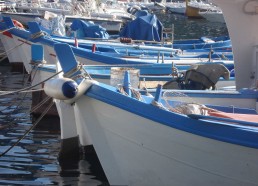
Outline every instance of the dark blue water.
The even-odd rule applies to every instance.
[[[5,155],[0,157],[0,185],[77,185],[85,185],[89,186],[104,185],[108,185],[106,178],[95,154],[91,153],[82,156],[78,159],[72,159],[61,163],[57,159],[60,146],[60,135],[59,122],[57,118],[47,118],[45,117],[36,127]],[[31,96],[29,92],[26,94],[11,95],[5,96],[0,96],[0,154],[1,154],[23,136],[26,131],[35,123],[29,114],[31,102]],[[219,36],[227,34],[227,29],[225,24],[217,23],[210,23],[203,19],[188,19],[183,16],[170,14],[166,15],[157,15],[165,26],[169,27],[174,23],[175,33],[175,39],[198,38],[202,36]],[[1,66],[0,62],[0,91],[13,90],[28,86],[26,82],[28,76],[21,73],[11,73],[9,66]]]

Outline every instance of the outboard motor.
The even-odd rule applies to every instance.
[[[222,77],[227,80],[229,80],[230,74],[229,70],[222,64],[218,64],[210,63],[208,64],[196,64],[191,66],[189,70],[187,70],[185,74],[183,74],[179,75],[177,79],[168,82],[163,85],[164,90],[165,89],[175,89],[196,90],[203,90],[212,88],[213,90],[217,87],[214,87],[219,80],[221,76]]]

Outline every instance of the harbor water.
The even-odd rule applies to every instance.
[[[58,162],[58,154],[60,147],[60,128],[58,118],[54,118],[44,117],[27,135],[26,132],[38,121],[31,117],[30,113],[31,99],[31,92],[23,93],[0,96],[0,144],[1,142],[0,155],[11,148],[6,154],[0,156],[0,185],[68,185],[84,185],[91,186],[104,185],[109,185],[95,153],[91,152],[84,154],[82,153],[80,158],[70,159],[63,162]],[[203,36],[219,36],[227,34],[227,29],[225,24],[221,23],[210,23],[203,19],[188,19],[182,15],[163,14],[158,15],[158,17],[166,27],[171,27],[174,23],[174,35],[175,39],[199,38]],[[0,88],[1,94],[5,91],[14,91],[29,86],[27,74],[10,72],[10,66],[4,65],[0,62]],[[18,140],[21,141],[15,145]]]
[[[157,14],[158,19],[161,21],[165,28],[172,28],[172,25],[174,25],[174,38],[175,40],[186,39],[195,39],[200,38],[204,36],[209,37],[215,37],[219,36],[228,35],[228,31],[225,23],[213,22],[209,22],[205,19],[190,19],[183,15],[171,14]]]

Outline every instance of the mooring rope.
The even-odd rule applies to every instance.
[[[46,97],[42,100],[42,101],[32,108],[31,109],[30,114],[31,114],[35,111],[37,110],[44,104],[51,99],[52,99],[52,98],[48,96]]]
[[[28,90],[20,91],[19,89],[19,93],[25,93],[23,97],[16,106],[16,108],[10,113],[5,117],[7,117],[11,116],[11,114],[17,110],[23,105],[24,101],[25,98],[28,92],[32,92],[44,90],[42,89],[38,89],[36,90]],[[32,113],[39,108],[50,99],[52,98],[48,97],[43,100],[37,105],[33,108],[32,108],[30,112],[26,114],[30,114]],[[8,124],[10,126],[16,121],[21,118],[16,118],[15,120]],[[36,73],[38,69],[37,67],[36,70],[32,78],[31,78],[32,80],[33,81],[35,77]],[[1,112],[11,107],[13,105],[10,105],[8,106],[4,109],[1,110],[0,112]],[[25,84],[27,84],[29,80],[29,76],[28,78]],[[49,77],[48,79],[44,80],[43,82],[48,80],[50,78],[51,78],[53,77]],[[14,91],[10,92],[9,93],[9,94],[13,94]],[[4,93],[6,94],[0,94],[3,95],[8,95],[8,93]],[[38,83],[41,84],[42,82]],[[17,96],[16,101],[18,98]],[[59,74],[61,72],[60,70]],[[56,75],[59,73],[55,74]],[[38,85],[33,85],[36,86]],[[31,76],[31,74],[29,75]]]
[[[4,96],[7,95],[20,93],[31,89],[45,82],[54,77],[64,71],[61,71],[63,70],[60,71],[46,79],[36,84],[29,87],[14,91],[2,94],[0,94],[0,96]]]
[[[17,104],[16,109],[13,110],[14,113],[18,108],[22,106],[23,102],[23,101],[25,98],[27,94],[28,93],[36,91],[43,90],[41,89],[37,90],[33,90],[23,91],[20,93],[25,93],[18,104]],[[31,76],[31,81],[35,80],[34,79],[38,68],[37,67],[33,77],[32,78],[30,73],[27,79],[23,84],[23,85],[27,85],[29,81],[29,80]],[[13,102],[8,106],[6,108],[1,110],[0,112],[1,112],[9,108],[15,103],[16,103],[16,102],[19,98],[19,95],[15,100],[14,102]],[[9,91],[9,93],[13,92],[14,91]],[[25,77],[25,74],[23,74],[23,77]],[[5,91],[6,94],[8,91]],[[13,113],[8,114],[10,115]]]
[[[143,101],[143,99],[139,91],[133,88],[134,87],[129,87],[130,90],[133,95],[133,97],[140,101]],[[129,96],[128,93],[125,92],[123,85],[118,85],[117,88],[120,93],[124,95]]]
[[[12,29],[16,28],[17,27],[13,27],[0,31],[0,35],[1,34]]]
[[[20,93],[29,93],[33,92],[42,91],[43,89],[42,87],[41,89],[37,89],[27,90],[19,92]],[[5,94],[9,95],[7,94],[11,94],[14,92],[12,91],[0,91],[0,93],[3,93],[1,94],[0,95],[7,93]]]
[[[53,40],[53,39],[48,33],[43,31],[39,31],[39,32],[32,34],[31,34],[30,38],[33,39],[40,38],[38,37],[46,36],[50,39]]]
[[[13,112],[8,114],[10,115],[14,112],[17,110],[18,110],[18,108],[22,106],[24,100],[27,94],[27,93],[23,95],[23,96],[19,101],[19,102],[16,107],[16,108],[12,111]],[[2,112],[7,109],[8,109],[13,106],[14,103],[18,102],[19,96],[17,96],[12,103],[9,104],[11,105],[6,106],[4,109],[0,110],[0,112]],[[30,76],[29,75],[27,79],[23,84],[23,86],[28,84]],[[23,74],[23,77],[25,77],[25,74]],[[7,92],[6,90],[5,93]],[[24,79],[23,80],[24,82]]]
[[[41,31],[33,34],[32,33],[30,37],[32,38],[30,39],[35,39],[45,35],[47,35],[43,32]]]
[[[24,139],[28,133],[30,133],[36,126],[40,121],[47,113],[53,105],[54,103],[53,101],[40,116],[32,126],[25,132],[23,136],[22,136],[12,145],[6,150],[2,153],[1,152],[0,157],[4,156],[7,153],[14,147],[18,145],[20,141]]]
[[[144,100],[140,92],[137,90],[131,87],[129,88],[131,92],[132,93],[134,98],[140,101],[144,101]],[[154,100],[151,103],[152,105],[164,110],[169,110],[160,102],[158,102]],[[120,93],[124,95],[128,96],[128,95],[125,91],[123,86],[122,85],[118,85],[118,87],[117,87]]]
[[[0,63],[1,62],[8,57],[7,55],[10,54],[15,50],[13,49],[15,49],[24,44],[24,43],[25,42],[21,43],[15,46],[4,52],[0,53],[0,55],[5,55],[7,56],[5,56],[0,59]]]
[[[14,147],[23,139],[24,139],[26,135],[34,129],[35,127],[40,121],[47,113],[51,108],[54,104],[54,102],[52,102],[45,110],[37,120],[24,134],[21,138],[20,138],[11,146],[1,154],[0,153],[0,157],[4,156],[7,153]],[[0,96],[11,95],[9,94],[25,93],[24,99],[28,92],[32,92],[41,90],[43,89],[34,90],[30,90],[33,88],[47,81],[62,72],[63,71],[60,71],[55,74],[44,80],[32,86],[18,90],[14,91],[10,91],[0,94]],[[40,103],[30,110],[30,114],[31,113],[38,109],[45,103],[52,98],[48,97],[46,97],[45,99],[40,102]],[[7,53],[8,55],[11,50],[11,52],[16,48],[24,44],[26,42],[23,42],[8,50],[1,54],[3,55]],[[45,35],[44,33],[40,32],[37,33],[32,35],[31,38],[34,39],[35,39],[44,35]],[[9,127],[16,121],[19,119],[17,117],[15,120],[10,123],[9,122]],[[4,56],[1,60],[0,58],[0,62],[7,57],[8,56]],[[18,107],[17,105],[15,110],[19,108],[21,105],[20,103]],[[5,30],[6,31],[14,28],[15,27]],[[36,73],[34,73],[34,77],[31,79],[34,79]],[[22,98],[22,100],[21,103],[23,100]]]
[[[37,110],[44,104],[51,99],[51,97],[47,97],[39,103],[34,107],[30,109],[30,111],[25,113],[25,115],[29,115],[33,113],[33,112]],[[7,124],[6,123],[6,128],[9,128],[13,126],[13,124],[16,124],[14,123],[19,121],[18,120],[25,118],[23,117],[19,117],[17,118],[16,118],[12,121]],[[8,114],[7,118],[8,117],[12,114]]]
[[[49,100],[52,98],[49,97],[47,97],[39,103],[33,108],[32,108],[27,112],[25,114],[26,116],[32,113],[36,110],[38,109]],[[10,112],[7,117],[11,116],[10,115],[21,107],[24,102],[24,97],[25,99],[28,91],[24,91],[26,92],[21,100],[16,107],[14,111],[13,110],[11,114]],[[7,125],[8,128],[12,127],[14,123],[20,121],[18,120],[25,118],[23,117],[20,117],[16,118]],[[24,84],[27,84],[29,81],[29,79],[31,75],[30,73],[30,76],[29,76]],[[32,82],[35,77],[35,73],[34,75],[31,79],[32,79]],[[15,98],[18,99],[18,98],[19,97]]]
[[[26,42],[23,42],[15,46],[4,52],[0,53],[0,55],[6,55],[0,59],[0,63],[1,62],[8,57],[7,55],[12,53],[14,50],[15,49],[20,46],[24,44]],[[29,39],[34,39],[38,38],[42,36],[47,36],[49,35],[45,32],[41,31],[34,34],[31,34],[30,38],[26,39],[25,40],[25,41],[29,41]],[[8,29],[7,29],[0,32],[0,34],[7,31],[12,29],[17,27],[13,27]],[[51,39],[53,38],[49,36],[50,40]]]
[[[151,103],[152,105],[164,110],[168,110],[167,111],[169,110],[160,102],[158,102],[153,99],[153,101]]]
[[[20,44],[16,46],[15,46],[7,51],[6,51],[2,53],[0,53],[0,55],[4,55],[5,54],[9,51],[14,49],[23,44],[25,43],[22,43]],[[11,27],[11,28],[1,31],[0,30],[0,34],[1,34],[5,32],[14,28],[17,28],[15,27]]]

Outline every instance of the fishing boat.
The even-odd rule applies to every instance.
[[[209,10],[199,11],[199,15],[211,22],[225,23],[225,20],[223,16],[223,12],[222,11],[218,9],[219,10],[211,10],[207,9]]]
[[[239,91],[239,97],[230,98],[232,91],[228,91],[227,98],[233,102],[227,106],[203,105],[191,103],[185,104],[162,92],[160,86],[156,91],[155,97],[145,96],[136,92],[130,88],[130,77],[127,73],[123,86],[118,88],[99,83],[86,76],[78,78],[77,62],[72,57],[72,50],[64,52],[64,46],[59,44],[55,45],[55,49],[65,76],[49,82],[45,90],[47,94],[68,104],[72,104],[74,108],[75,121],[79,136],[84,139],[84,134],[88,137],[95,149],[108,180],[111,185],[232,185],[257,185],[258,181],[257,173],[258,169],[257,161],[258,143],[257,129],[258,121],[257,108],[253,108],[257,103],[257,68],[256,47],[257,19],[250,20],[250,16],[257,16],[257,12],[250,7],[254,7],[253,0],[238,1],[214,0],[222,8],[229,31],[233,46],[235,63],[236,91]],[[58,81],[62,81],[70,84],[68,92],[58,91],[65,97],[59,98],[53,94],[51,84]],[[240,108],[234,106],[237,101],[249,95],[250,103],[249,108]],[[244,25],[238,26],[240,20]],[[252,88],[254,82],[256,87]],[[238,20],[233,19],[238,16]],[[162,93],[163,98],[159,97]]]
[[[171,48],[184,50],[189,49],[207,49],[225,47],[231,47],[231,42],[229,36],[211,37],[206,37],[204,36],[198,39],[177,40],[173,40],[172,41],[173,37],[167,38],[163,35],[165,34],[173,36],[173,29],[167,28],[163,28],[162,23],[158,20],[157,16],[150,14],[140,16],[133,20],[127,23],[123,29],[119,32],[120,37],[130,38],[130,39],[144,42],[145,41],[154,41],[163,42],[162,45],[166,47],[171,47]],[[169,41],[165,43],[164,41]]]
[[[190,0],[192,1],[186,0],[186,16],[187,16],[191,18],[202,18],[202,17],[199,13],[199,12],[207,10],[219,10],[220,8],[215,5],[211,3],[208,3],[204,1],[202,1]]]
[[[207,56],[205,56],[209,58],[201,58],[194,56],[190,57],[176,56],[170,54],[179,50],[161,46],[151,46],[139,44],[113,44],[109,44],[105,51],[96,51],[91,48],[97,45],[93,43],[89,45],[91,49],[87,48],[72,46],[74,53],[76,56],[77,60],[84,64],[91,65],[116,64],[148,64],[163,63],[167,64],[171,67],[172,62],[176,65],[188,66],[194,63],[210,61],[217,62],[221,62],[225,64],[225,66],[232,66],[234,63],[232,59],[212,59]],[[9,37],[8,41],[14,43],[14,45],[20,52],[15,55],[24,54],[20,56],[24,64],[29,64],[31,57],[31,44],[34,43],[42,44],[44,47],[44,51],[46,60],[49,63],[56,64],[56,55],[53,47],[55,43],[59,43],[65,40],[69,40],[69,43],[74,42],[74,38],[70,38],[64,37],[54,37],[44,34],[44,33],[36,22],[29,22],[29,31],[27,30],[16,28],[11,19],[7,17],[4,17],[5,22],[0,24],[0,29],[6,31],[7,29],[11,36],[3,35],[3,37]],[[156,55],[143,55],[138,53],[138,55],[128,55],[128,53],[119,53],[113,48],[122,48],[132,50],[137,50],[156,51]],[[31,71],[30,66],[25,66],[29,73]],[[165,56],[165,52],[170,55]],[[186,55],[186,52],[183,53]],[[113,50],[113,52],[109,51]]]
[[[98,66],[94,65],[84,65],[80,67],[83,71],[88,73],[96,81],[116,86],[118,84],[122,84],[125,71],[129,70],[131,75],[131,86],[135,88],[142,88],[150,90],[150,95],[153,89],[149,88],[155,88],[160,83],[164,84],[168,81],[176,80],[179,70],[174,66],[169,67],[165,64],[144,64],[142,65],[102,65]],[[86,136],[79,135],[80,130],[77,131],[71,123],[76,119],[71,105],[55,100],[56,106],[51,108],[50,112],[47,113],[48,116],[55,116],[59,115],[60,119],[61,133],[61,142],[62,142],[59,159],[65,159],[75,152],[76,149],[78,149],[79,139],[78,137],[80,136],[80,145],[88,147],[86,146],[92,145],[86,134]],[[30,65],[32,65],[31,77],[33,77],[31,85],[37,89],[44,87],[44,82],[51,77],[56,77],[57,73],[62,72],[59,66],[49,64],[44,60],[43,49],[42,45],[33,44],[31,50],[32,57]],[[210,82],[214,82],[214,73],[218,75],[216,86],[217,88],[234,85],[234,78],[232,77],[228,79],[230,71],[222,65],[217,63],[218,67],[214,67],[215,63],[207,63],[207,69],[213,71],[207,77],[211,76]],[[32,109],[37,107],[38,104],[47,99],[47,95],[42,91],[37,91],[32,93]],[[43,110],[53,101],[49,100],[41,105],[42,110],[38,110],[31,112],[34,117],[41,115]],[[207,89],[211,88],[211,84],[205,85]],[[72,55],[71,59],[75,60]],[[190,70],[182,70],[187,72]],[[200,88],[197,85],[196,88]]]
[[[118,33],[126,21],[132,20],[132,16],[130,17],[128,13],[124,11],[124,16],[122,17],[116,16],[111,14],[107,12],[102,12],[98,14],[99,11],[96,6],[96,1],[90,1],[88,2],[84,2],[74,1],[73,3],[69,2],[61,3],[39,3],[41,2],[35,3],[21,2],[17,3],[15,7],[1,13],[2,16],[8,16],[18,21],[27,26],[27,23],[31,21],[35,21],[36,18],[49,18],[49,15],[54,16],[63,15],[64,20],[67,24],[71,23],[75,19],[79,18],[88,21],[92,21],[106,28],[108,32],[113,33]],[[126,17],[126,19],[123,18]]]
[[[184,2],[179,2],[179,1],[177,2],[167,1],[165,5],[166,5],[166,7],[167,11],[168,11],[174,14],[180,14],[185,15],[186,9],[186,3]]]

